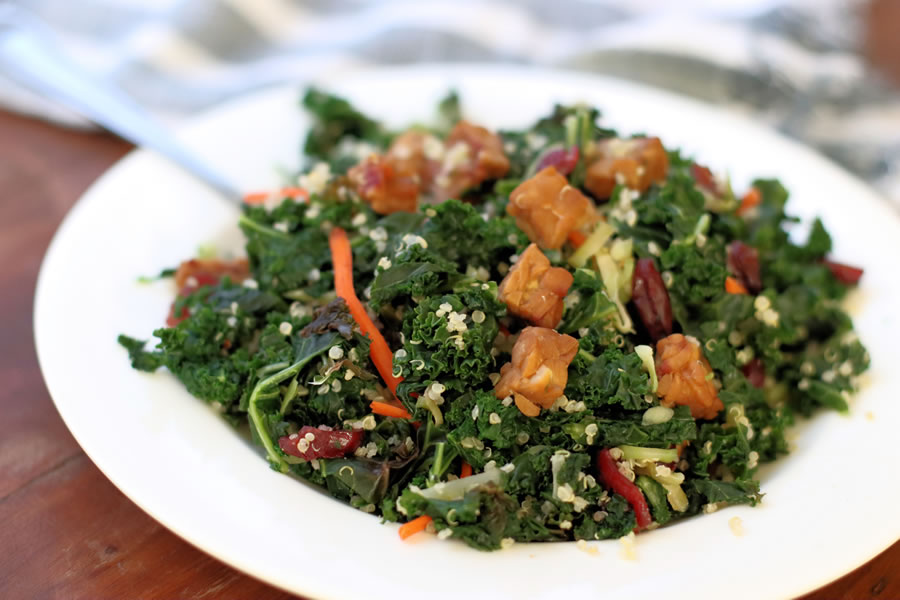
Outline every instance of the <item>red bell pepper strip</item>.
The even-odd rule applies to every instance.
[[[634,531],[639,531],[649,526],[652,520],[647,502],[639,487],[619,472],[616,462],[610,454],[609,448],[599,451],[596,460],[601,477],[607,486],[614,492],[624,497],[635,511],[637,526]]]
[[[692,176],[698,185],[713,193],[718,191],[715,178],[711,170],[707,167],[696,163],[692,163],[690,170]]]

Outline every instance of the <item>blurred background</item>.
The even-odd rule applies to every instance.
[[[91,126],[81,118],[4,78],[3,22],[27,29],[39,42],[56,44],[67,56],[100,78],[114,82],[160,119],[173,126],[198,111],[237,94],[275,83],[300,81],[337,68],[369,64],[397,64],[427,61],[495,61],[552,66],[613,75],[654,85],[747,113],[816,148],[873,184],[900,207],[900,0],[518,0],[0,0],[0,108],[28,113],[72,127]]]

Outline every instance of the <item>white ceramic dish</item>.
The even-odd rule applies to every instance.
[[[49,248],[38,282],[35,310],[36,343],[43,374],[61,415],[88,455],[123,492],[169,529],[228,564],[281,588],[316,598],[584,598],[774,598],[794,596],[825,584],[875,556],[900,536],[900,522],[895,509],[900,479],[894,476],[900,457],[896,436],[900,405],[895,399],[900,373],[895,367],[893,340],[900,339],[896,306],[900,285],[893,259],[900,254],[900,218],[868,187],[806,149],[748,121],[672,95],[610,79],[512,67],[433,65],[335,74],[322,83],[395,126],[431,116],[436,99],[452,85],[460,91],[467,116],[492,128],[524,125],[550,109],[554,101],[584,101],[602,107],[605,123],[625,131],[649,131],[701,158],[713,168],[728,168],[738,190],[755,174],[780,177],[792,193],[790,211],[806,217],[819,212],[835,236],[835,256],[867,268],[861,287],[850,299],[859,334],[872,354],[872,370],[848,417],[825,412],[797,430],[794,453],[762,472],[764,501],[758,508],[736,507],[637,537],[637,561],[623,560],[616,541],[595,543],[598,554],[585,553],[572,544],[533,544],[488,554],[425,536],[411,543],[400,542],[395,529],[267,468],[265,461],[207,406],[193,398],[167,373],[148,375],[131,370],[116,334],[146,335],[162,323],[174,291],[170,283],[138,284],[135,279],[193,255],[199,245],[213,241],[223,250],[240,249],[235,210],[152,152],[134,151],[97,181],[69,214]],[[276,165],[295,166],[306,122],[298,107],[299,88],[282,88],[241,99],[199,117],[181,132],[183,140],[218,164],[248,190],[276,185]],[[735,538],[727,522],[736,515],[742,519],[746,535]]]

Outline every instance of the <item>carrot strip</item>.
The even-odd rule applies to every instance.
[[[588,236],[582,232],[577,230],[573,230],[567,235],[568,240],[575,248],[579,248],[586,240]]]
[[[425,514],[402,525],[399,529],[399,536],[404,540],[417,533],[423,531],[432,520],[433,519]]]
[[[405,408],[384,402],[372,401],[370,404],[370,408],[373,413],[383,416],[408,419],[412,416],[410,414]]]
[[[741,295],[745,295],[749,293],[745,286],[739,281],[733,277],[728,276],[730,277],[726,277],[725,284],[725,289],[727,293],[732,294]]]
[[[309,194],[305,189],[298,187],[290,187],[285,187],[280,190],[280,193],[285,196],[292,197],[303,197],[308,200]]]
[[[465,478],[471,476],[473,472],[472,466],[468,463],[464,461],[462,464],[459,478]]]
[[[295,198],[302,197],[304,200],[308,198],[308,193],[304,189],[297,187],[285,187],[275,192],[257,192],[246,194],[243,199],[244,203],[250,205],[263,204],[271,195],[279,195],[283,197],[288,197]]]
[[[333,264],[335,285],[337,296],[342,298],[346,303],[351,314],[363,333],[371,339],[370,352],[370,357],[385,383],[392,393],[396,395],[396,389],[402,378],[395,377],[392,372],[393,354],[383,336],[367,313],[363,305],[357,297],[353,284],[352,261],[352,250],[346,233],[341,227],[334,227],[329,236],[329,242]]]
[[[270,194],[266,192],[247,193],[243,198],[244,203],[250,205],[262,204],[268,198]]]
[[[742,197],[740,205],[736,211],[737,216],[741,216],[760,204],[762,199],[761,194],[757,188],[753,187]]]

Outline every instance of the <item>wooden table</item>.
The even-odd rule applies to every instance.
[[[8,600],[46,598],[252,598],[283,599],[292,597],[236,571],[189,545],[154,521],[117,490],[89,460],[66,429],[52,403],[40,375],[33,344],[32,319],[33,292],[40,262],[52,235],[69,208],[92,181],[131,147],[110,135],[70,131],[0,111],[0,303],[0,536],[0,598]],[[883,600],[900,598],[900,541],[871,562],[804,599],[826,600],[879,598]]]

